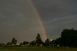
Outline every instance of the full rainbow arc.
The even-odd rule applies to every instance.
[[[30,0],[30,2],[35,12],[39,19],[39,21],[41,25],[42,30],[45,37],[45,41],[47,38],[47,34],[45,28],[43,24],[43,22],[40,15],[39,16],[39,11],[38,13],[37,9],[34,4],[32,0]]]

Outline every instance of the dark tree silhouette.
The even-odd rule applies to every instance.
[[[16,45],[17,43],[17,41],[15,37],[12,39],[12,44]]]
[[[28,41],[24,41],[23,44],[24,45],[28,45],[30,43]]]
[[[45,46],[49,46],[50,42],[48,38],[45,42]]]
[[[8,42],[7,45],[10,46],[13,44],[10,42]]]
[[[36,37],[36,42],[38,46],[41,44],[43,44],[43,40],[42,42],[39,32]]]
[[[5,43],[0,43],[0,47],[4,47],[5,45]]]
[[[20,43],[20,46],[24,45],[22,44],[24,43]]]
[[[71,29],[64,29],[61,34],[61,38],[58,38],[56,41],[58,45],[58,43],[63,46],[64,46],[77,47],[77,30]]]
[[[61,35],[61,39],[62,45],[69,46],[77,46],[77,40],[76,42],[77,38],[77,30],[71,29],[64,29]]]
[[[31,46],[35,46],[36,45],[36,41],[32,41],[30,44]]]

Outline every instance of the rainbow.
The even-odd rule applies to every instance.
[[[41,25],[41,28],[42,30],[46,41],[47,38],[47,35],[43,22],[40,15],[39,16],[39,11],[38,13],[37,9],[34,4],[32,0],[30,0],[30,2],[35,12],[38,17],[39,21]]]

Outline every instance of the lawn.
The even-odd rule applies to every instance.
[[[77,48],[73,48],[61,47],[0,47],[0,51],[77,51]]]

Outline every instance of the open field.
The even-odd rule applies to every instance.
[[[77,51],[77,48],[72,48],[60,47],[0,47],[0,51]]]

